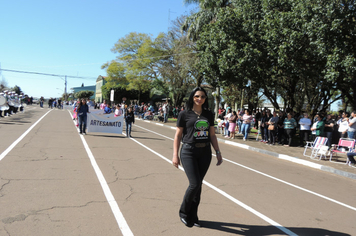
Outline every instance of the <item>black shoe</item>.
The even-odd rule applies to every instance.
[[[193,227],[194,223],[193,225],[192,223],[187,221],[186,218],[180,217],[180,219],[186,226],[190,228]]]
[[[195,223],[194,221],[194,226],[197,227],[199,227],[200,229],[201,226],[199,222],[200,221],[196,221]]]
[[[83,134],[81,131],[80,134]]]

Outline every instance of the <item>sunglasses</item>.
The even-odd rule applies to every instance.
[[[202,95],[204,96],[196,95],[194,95],[194,98],[197,98],[206,99],[206,96]]]

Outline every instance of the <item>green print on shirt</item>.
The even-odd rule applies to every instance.
[[[200,139],[206,139],[208,137],[209,133],[208,131],[209,127],[209,123],[207,121],[203,120],[200,120],[195,123],[195,129],[197,130],[199,130],[194,133],[194,137]]]

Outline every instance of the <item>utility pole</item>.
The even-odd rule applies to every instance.
[[[65,76],[65,86],[64,97],[66,103],[67,100],[67,76]]]

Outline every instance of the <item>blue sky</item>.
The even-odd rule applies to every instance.
[[[100,68],[102,64],[115,59],[116,55],[110,50],[118,40],[131,32],[135,32],[151,34],[155,37],[161,32],[167,32],[169,25],[169,19],[173,20],[181,15],[187,14],[198,6],[194,5],[184,5],[182,0],[139,0],[133,1],[111,0],[64,0],[60,1],[44,0],[18,0],[14,1],[0,0],[0,64],[2,69],[37,72],[62,75],[87,77],[83,79],[68,78],[67,92],[72,87],[79,87],[83,83],[87,85],[95,85],[96,78],[100,75],[106,75],[105,71]],[[1,71],[0,79],[5,80],[10,87],[17,85],[27,94],[34,97],[60,97],[64,91],[64,78],[39,75],[25,74]]]

